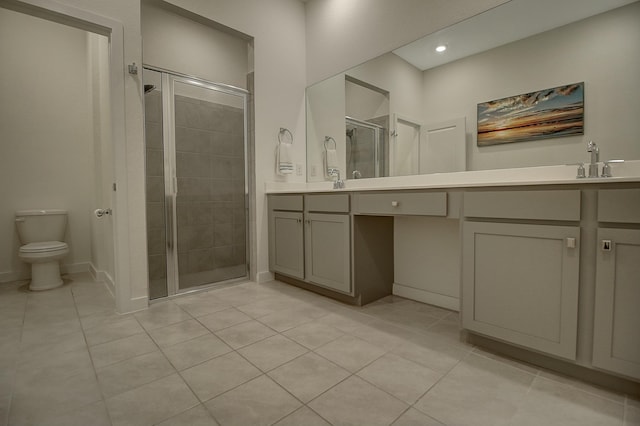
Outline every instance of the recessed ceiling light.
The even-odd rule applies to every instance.
[[[435,48],[436,52],[441,53],[447,50],[447,46],[445,45],[440,45]]]

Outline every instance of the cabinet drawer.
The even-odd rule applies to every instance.
[[[464,216],[469,217],[504,218],[515,219],[548,220],[555,220],[576,221],[580,220],[580,190],[531,191],[523,190],[521,191],[490,191],[464,192]]]
[[[399,193],[359,193],[354,195],[355,213],[368,214],[409,215],[447,216],[447,192]]]
[[[275,210],[303,211],[303,195],[270,195],[268,200],[270,209]]]
[[[330,212],[349,213],[350,209],[349,202],[349,194],[321,194],[305,195],[305,201],[306,211],[311,212]]]
[[[613,189],[609,190],[602,190],[598,191],[598,221],[603,222],[636,223],[640,223],[640,189]]]

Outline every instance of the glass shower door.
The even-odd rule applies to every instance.
[[[150,298],[166,297],[198,287],[244,277],[248,275],[247,261],[248,193],[246,161],[247,95],[243,90],[152,70],[145,68],[145,87],[154,86],[145,95],[147,203],[147,218]]]
[[[173,86],[173,102],[175,167],[174,186],[176,227],[174,235],[177,259],[177,291],[247,276],[246,234],[247,226],[247,189],[245,159],[245,106],[246,102],[245,95],[212,85],[172,76],[170,80]]]
[[[165,123],[163,109],[162,75],[158,72],[144,69],[145,96],[145,157],[147,239],[149,282],[149,298],[154,299],[168,296],[167,265],[167,241],[166,237],[167,223],[167,206],[165,202],[165,143],[163,135],[163,130]]]

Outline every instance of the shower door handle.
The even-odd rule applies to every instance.
[[[173,213],[175,202],[175,195],[166,195],[165,198],[165,237],[167,249],[170,251],[172,250],[174,245],[173,230],[173,224],[174,222],[173,217]]]

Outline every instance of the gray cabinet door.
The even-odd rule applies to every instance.
[[[598,243],[594,332],[593,365],[599,368],[625,375],[640,380],[640,230],[598,228]],[[609,241],[609,250],[604,250],[604,245]]]
[[[305,234],[306,280],[319,285],[345,293],[351,293],[350,264],[350,220],[348,215],[332,214],[309,213],[306,215]]]
[[[463,327],[467,329],[525,347],[568,359],[575,360],[576,352],[579,270],[579,227],[475,222],[468,221],[463,224],[463,268],[462,305]]]
[[[302,212],[294,212],[272,211],[270,221],[270,266],[272,271],[298,278],[304,279],[304,263],[303,216]]]

